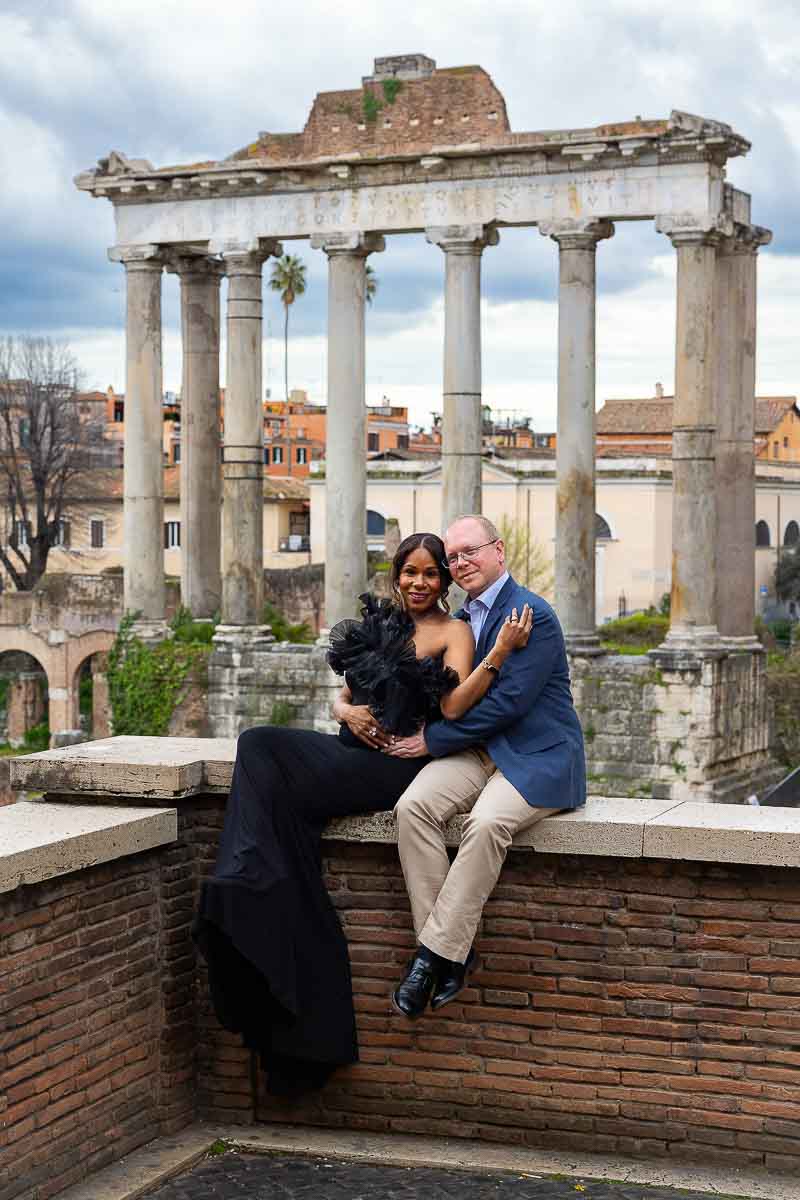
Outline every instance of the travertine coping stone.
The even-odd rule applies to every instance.
[[[796,867],[800,866],[800,809],[717,805],[694,802],[685,802],[645,824],[643,853],[645,857],[713,862],[747,863]]]
[[[542,852],[747,863],[783,866],[800,866],[800,811],[795,809],[764,809],[704,803],[591,796],[583,809],[550,817],[515,839],[514,846]],[[80,807],[103,800],[132,798],[143,803],[164,799],[175,800],[205,793],[225,793],[230,785],[236,746],[235,739],[117,737],[11,759],[11,787],[50,793],[56,802],[68,799]],[[324,834],[327,839],[394,844],[397,835],[392,812],[332,820]],[[464,818],[456,818],[446,828],[448,844],[459,845]]]
[[[177,813],[176,809],[119,807],[32,802],[23,801],[0,808],[0,892],[10,891],[21,885],[27,885],[171,843],[177,839]]]
[[[59,748],[13,759],[11,769],[11,787],[19,789],[91,795],[127,796],[146,798],[171,798],[203,791],[229,788],[236,747],[235,739],[216,739],[118,736],[69,747]]]

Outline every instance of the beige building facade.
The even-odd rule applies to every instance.
[[[598,625],[617,617],[623,610],[629,613],[659,605],[671,586],[672,528],[672,466],[670,458],[597,459],[597,531],[595,557],[596,615]],[[505,518],[528,530],[552,560],[555,552],[557,481],[553,460],[516,460],[513,469],[484,460],[482,475],[483,513],[497,525]],[[759,463],[756,469],[756,515],[760,545],[753,530],[755,565],[755,607],[758,614],[775,603],[774,572],[780,548],[792,545],[800,536],[800,465]],[[416,530],[442,531],[441,469],[438,463],[399,461],[369,465],[366,501],[370,512],[398,520],[401,538]],[[323,477],[312,477],[309,483],[311,514],[311,554],[313,562],[325,562],[326,487]]]

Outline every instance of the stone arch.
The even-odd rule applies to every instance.
[[[771,538],[769,526],[765,520],[762,519],[756,522],[755,529],[755,544],[757,548],[767,548],[771,546]]]
[[[107,703],[107,690],[105,680],[105,668],[107,656],[114,642],[114,634],[106,631],[96,631],[69,640],[66,646],[67,656],[67,668],[69,684],[66,716],[70,723],[63,728],[77,731],[80,727],[80,703],[79,688],[81,672],[86,664],[97,657],[98,663],[91,663],[94,679],[94,689],[98,689],[98,694],[93,694],[92,737],[108,736],[108,728],[101,720],[101,711]]]
[[[787,524],[785,529],[783,543],[787,547],[792,547],[797,545],[800,540],[800,526],[796,520],[790,520]]]
[[[29,730],[43,722],[48,714],[48,700],[51,684],[43,643],[32,636],[18,636],[10,638],[0,638],[0,673],[10,681],[7,692],[6,736],[12,745],[21,746]],[[12,664],[2,660],[9,655],[21,656],[23,661]],[[28,634],[26,630],[4,631],[9,633]]]

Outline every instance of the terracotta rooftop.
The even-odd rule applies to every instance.
[[[598,435],[638,434],[672,435],[674,396],[643,399],[608,399],[597,414],[596,430]],[[760,397],[756,399],[755,430],[757,434],[770,433],[780,422],[787,411],[797,406],[797,398],[793,396],[779,397]]]

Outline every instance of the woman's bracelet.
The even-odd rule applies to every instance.
[[[486,671],[496,676],[499,674],[499,668],[493,664],[489,662],[488,657],[482,660],[481,665]]]

